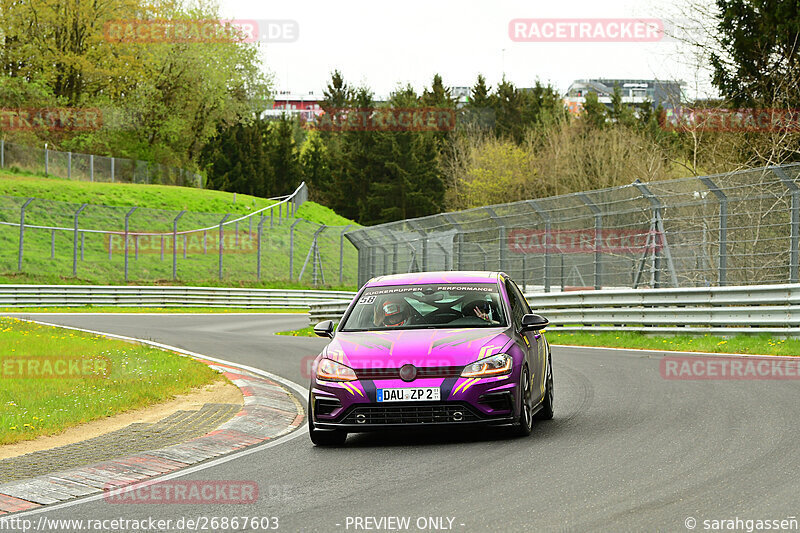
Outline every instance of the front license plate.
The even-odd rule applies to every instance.
[[[436,401],[440,400],[440,388],[426,387],[428,388],[397,388],[377,389],[377,402],[383,402],[408,401]]]

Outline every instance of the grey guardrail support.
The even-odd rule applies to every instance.
[[[673,287],[678,287],[677,277],[663,222],[663,205],[659,199],[654,195],[644,183],[637,179],[633,183],[640,191],[650,204],[652,209],[652,214],[658,234],[652,238],[660,237],[662,246],[667,263],[670,275],[670,279]],[[653,244],[657,253],[656,243]]]
[[[551,217],[549,213],[540,207],[538,203],[534,200],[528,200],[526,203],[542,218],[545,224],[544,253],[544,292],[550,292],[551,288],[551,257],[549,251],[551,243]]]
[[[340,246],[339,261],[339,284],[341,285],[343,282],[343,273],[344,251],[344,238],[345,234],[349,229],[352,225],[346,225],[340,233],[340,237],[339,242]]]
[[[798,283],[798,270],[800,255],[800,188],[785,172],[781,167],[770,167],[770,169],[781,181],[789,190],[791,195],[791,207],[790,218],[791,222],[790,237],[789,281],[792,283]]]
[[[728,196],[708,177],[699,177],[698,179],[712,192],[719,202],[719,246],[718,269],[718,282],[719,286],[725,286],[727,283],[727,240],[728,218]]]
[[[223,278],[223,262],[224,240],[224,225],[226,221],[231,215],[230,213],[227,213],[222,219],[219,224],[219,248],[218,271],[218,278],[221,282]]]
[[[128,239],[129,229],[129,219],[138,208],[138,206],[133,206],[125,216],[124,225],[124,278],[127,283],[128,277],[129,257],[128,253],[129,251]],[[109,248],[110,246],[110,238],[109,240]]]
[[[577,193],[577,195],[592,212],[594,217],[595,227],[595,240],[594,281],[595,289],[599,290],[602,286],[602,252],[601,248],[602,238],[602,212],[585,193]]]
[[[78,219],[81,212],[86,208],[88,204],[84,203],[79,208],[74,214],[74,223],[73,246],[73,266],[72,273],[73,277],[77,277],[77,252],[78,242],[79,224]]]
[[[24,243],[24,235],[25,215],[25,211],[27,207],[35,198],[28,198],[25,202],[21,207],[20,212],[20,235],[19,240],[18,263],[18,271],[22,272],[22,266]]]
[[[178,223],[182,216],[184,216],[187,211],[183,210],[177,215],[173,221],[173,241],[172,274],[172,278],[174,282],[177,278],[177,246],[178,248],[177,239],[177,229]],[[184,248],[185,251],[185,245]]]

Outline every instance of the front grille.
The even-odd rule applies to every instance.
[[[463,366],[453,366],[449,367],[417,367],[417,379],[426,378],[447,378],[458,377],[463,370]],[[399,368],[377,368],[373,369],[355,369],[358,379],[372,380],[395,379],[400,379]]]
[[[450,404],[406,405],[384,406],[357,406],[343,419],[341,423],[361,425],[402,424],[410,424],[474,422],[481,419],[466,405],[448,403]]]

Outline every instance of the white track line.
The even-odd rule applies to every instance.
[[[163,349],[171,350],[190,357],[211,361],[247,371],[278,382],[294,390],[304,399],[308,396],[308,389],[290,380],[266,371],[193,352],[161,343],[108,333],[61,325],[29,320],[38,324],[94,334],[126,341],[144,344]],[[273,447],[303,435],[307,432],[307,425],[301,423],[301,426],[284,437],[262,443],[238,452],[234,452],[223,457],[167,474],[147,479],[135,484],[124,487],[128,491],[137,487],[181,477],[226,463],[232,460]],[[99,500],[108,496],[106,492],[101,493],[74,500],[42,507],[18,513],[13,513],[5,516],[15,518],[52,511]]]
[[[790,355],[771,355],[749,354],[742,354],[719,352],[672,351],[670,350],[658,350],[631,348],[621,348],[593,346],[550,344],[553,347],[588,350],[600,350],[617,351],[634,352],[638,355],[639,353],[647,355],[673,355],[711,357],[733,357],[756,358],[768,358],[785,359],[799,356]]]

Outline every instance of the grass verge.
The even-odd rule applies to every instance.
[[[560,333],[552,329],[546,333],[548,340],[554,345],[572,345],[634,349],[743,354],[796,356],[800,354],[800,339],[776,339],[766,335],[742,335],[726,338],[709,335],[654,336],[633,332],[585,333]]]
[[[0,318],[0,381],[0,444],[12,443],[58,433],[72,426],[165,401],[199,387],[225,378],[201,362],[165,351],[75,331],[39,325],[10,318]],[[71,372],[70,377],[55,377],[66,368]]]
[[[276,335],[292,336],[313,337],[317,336],[313,333],[313,326],[309,326],[301,329],[278,332],[277,331]]]
[[[125,284],[124,231],[127,214],[130,232],[158,235],[141,235],[129,239],[128,278],[132,284],[173,284],[173,247],[177,248],[176,258],[176,284],[212,285],[220,282],[229,285],[260,287],[258,268],[262,280],[287,286],[301,278],[303,288],[309,287],[315,274],[322,289],[338,285],[355,285],[357,277],[357,252],[347,239],[340,240],[344,227],[355,223],[314,202],[305,202],[295,213],[296,219],[286,220],[287,207],[249,218],[225,226],[221,239],[218,225],[227,213],[229,222],[273,204],[273,200],[212,190],[156,185],[81,182],[31,176],[22,176],[0,169],[0,221],[18,223],[26,199],[35,198],[25,209],[25,229],[21,274],[18,273],[20,228],[10,225],[0,225],[0,283],[97,284]],[[333,226],[317,234],[316,244],[321,263],[316,270],[312,263],[301,273],[319,225]],[[89,205],[80,212],[78,223],[82,232],[48,230],[33,226],[74,228],[76,211],[83,202]],[[178,213],[185,211],[177,223],[177,231],[191,231],[173,240],[171,235]],[[223,248],[223,264],[220,277],[219,247]],[[262,226],[260,261],[258,255],[260,222]],[[113,235],[93,232],[89,230],[118,232]],[[73,254],[78,257],[73,277]],[[340,256],[343,260],[340,280]]]

